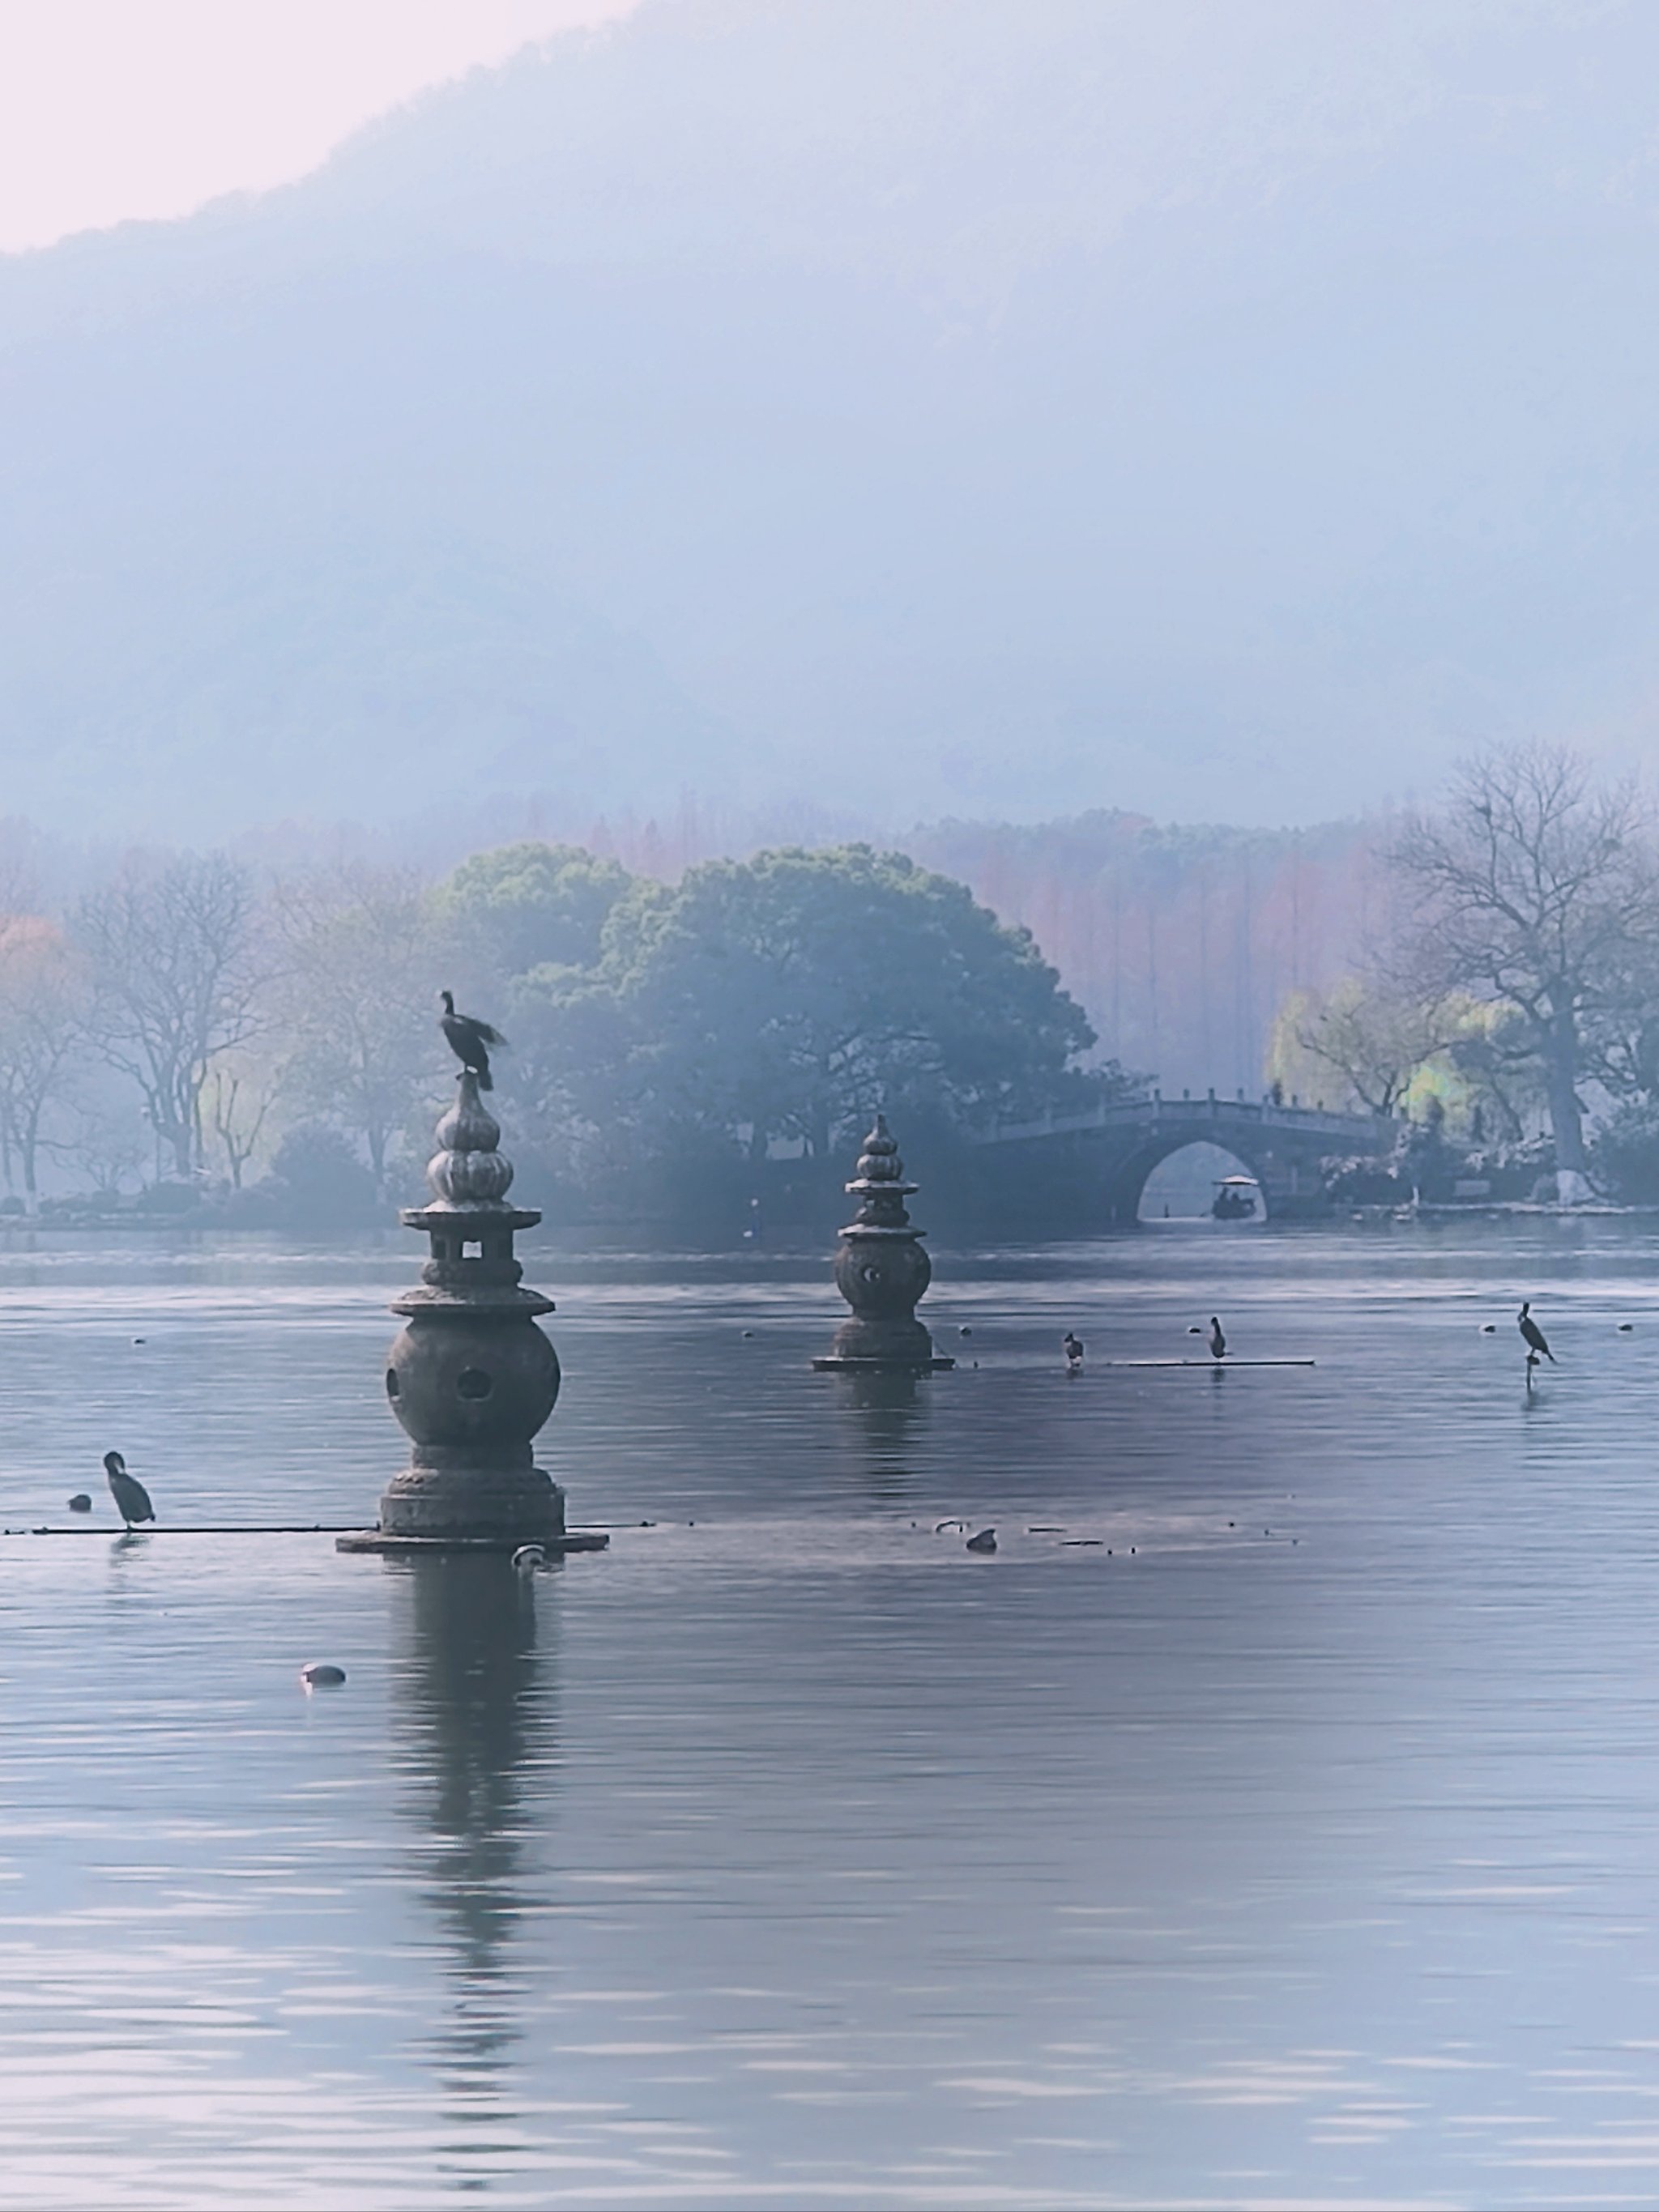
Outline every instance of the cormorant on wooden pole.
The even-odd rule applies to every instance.
[[[118,1450],[105,1454],[103,1463],[112,1497],[126,1528],[156,1518],[149,1496],[143,1485],[127,1472],[123,1456]]]
[[[1529,1301],[1521,1304],[1517,1322],[1519,1331],[1533,1358],[1528,1364],[1535,1364],[1538,1357],[1548,1358],[1552,1364],[1558,1364],[1539,1326],[1529,1316]]]

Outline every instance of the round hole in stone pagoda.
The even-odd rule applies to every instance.
[[[386,1377],[386,1388],[388,1397],[394,1400],[399,1395],[399,1382],[395,1370],[388,1370]]]
[[[465,1400],[476,1401],[487,1398],[491,1393],[493,1387],[491,1377],[483,1370],[474,1367],[463,1369],[458,1378],[457,1386],[459,1395]]]

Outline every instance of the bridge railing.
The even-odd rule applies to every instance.
[[[1156,1091],[1141,1097],[1104,1103],[1075,1115],[1051,1114],[1024,1121],[996,1123],[978,1133],[974,1141],[981,1144],[1007,1143],[1094,1130],[1186,1123],[1192,1125],[1194,1141],[1201,1141],[1207,1131],[1265,1126],[1328,1137],[1342,1143],[1375,1146],[1390,1142],[1395,1124],[1389,1116],[1334,1113],[1318,1107],[1221,1098],[1212,1092],[1200,1098],[1170,1099]]]

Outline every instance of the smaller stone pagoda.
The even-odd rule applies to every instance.
[[[842,1231],[835,1262],[836,1284],[854,1312],[837,1331],[830,1353],[811,1362],[817,1370],[925,1371],[952,1368],[954,1360],[936,1354],[931,1335],[914,1310],[931,1283],[931,1261],[921,1241],[925,1232],[912,1225],[904,1201],[918,1187],[903,1180],[903,1164],[883,1115],[878,1114],[846,1191],[858,1200],[856,1217]]]
[[[540,1212],[507,1203],[514,1168],[499,1150],[500,1127],[480,1098],[477,1075],[467,1070],[458,1078],[458,1100],[437,1125],[438,1152],[427,1168],[434,1202],[400,1212],[401,1223],[430,1236],[430,1257],[422,1268],[422,1283],[392,1304],[406,1324],[389,1352],[384,1382],[392,1411],[412,1442],[408,1468],[392,1480],[381,1498],[378,1530],[340,1539],[343,1549],[507,1548],[531,1542],[560,1549],[592,1547],[565,1534],[564,1492],[533,1464],[532,1441],[553,1410],[562,1381],[557,1353],[538,1323],[554,1302],[524,1286],[514,1237],[540,1222]]]

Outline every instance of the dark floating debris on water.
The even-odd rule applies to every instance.
[[[1103,1544],[1103,1540],[1095,1539],[1067,1539],[1062,1547],[1101,1547]]]
[[[742,1337],[746,1340],[753,1339],[755,1333],[752,1329],[745,1328],[741,1333]]]
[[[967,1523],[960,1519],[945,1519],[935,1524],[933,1534],[938,1534],[948,1529],[965,1530]]]
[[[1619,1333],[1632,1333],[1633,1329],[1633,1324],[1627,1322],[1618,1324]]]
[[[994,1553],[998,1549],[994,1528],[988,1528],[968,1540],[966,1547],[969,1551],[983,1554]]]
[[[70,1497],[67,1501],[68,1510],[83,1514],[91,1512],[93,1502],[89,1493],[81,1492]]]
[[[971,1328],[967,1325],[961,1325],[957,1332],[961,1337],[965,1338],[971,1336],[972,1333]]]
[[[1027,1533],[1063,1533],[1065,1524],[1031,1524],[1028,1527]]]
[[[1496,1324],[1482,1324],[1480,1333],[1486,1334],[1496,1334]]]
[[[312,1662],[305,1664],[300,1671],[300,1680],[308,1691],[323,1687],[337,1687],[343,1686],[347,1680],[345,1669],[329,1662]]]

